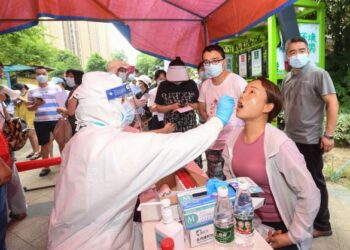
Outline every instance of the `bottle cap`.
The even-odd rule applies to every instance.
[[[228,191],[227,187],[220,186],[217,188],[217,192],[219,197],[227,197],[228,195]]]
[[[171,201],[170,203],[170,199],[162,199],[161,202],[163,208],[170,207]]]
[[[162,238],[161,245],[161,249],[164,250],[173,250],[174,248],[174,242],[172,238],[168,237],[167,237],[163,239]]]
[[[249,188],[249,184],[246,182],[242,182],[244,183],[239,183],[239,190],[248,190]]]

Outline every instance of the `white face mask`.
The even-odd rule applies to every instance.
[[[298,54],[293,56],[292,56],[288,58],[290,66],[294,68],[303,68],[309,61],[309,56],[306,54]]]
[[[209,78],[213,78],[217,77],[223,72],[223,68],[222,63],[219,63],[215,65],[212,64],[208,65],[204,65],[205,71],[207,74]]]
[[[166,81],[164,80],[158,80],[156,82],[158,86],[161,82]]]
[[[127,76],[126,72],[119,72],[118,74],[118,78],[119,76],[122,80],[122,82],[125,82],[126,78],[126,74]]]
[[[72,77],[66,77],[66,83],[68,87],[72,88],[76,85],[75,82],[74,78]]]
[[[39,83],[40,84],[44,84],[48,82],[48,76],[46,75],[39,75],[35,77],[37,78],[36,79]]]

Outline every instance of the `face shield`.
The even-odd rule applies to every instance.
[[[123,85],[120,78],[111,73],[101,72],[92,72],[84,74],[81,85],[76,90],[73,95],[78,101],[76,112],[76,116],[78,123],[82,126],[92,125],[99,126],[108,126],[118,128],[122,128],[127,125],[128,125],[133,121],[135,112],[133,107],[128,100],[123,101],[123,96],[129,93],[130,89],[127,85]]]
[[[189,77],[185,66],[169,66],[168,68],[166,77],[168,81],[172,82],[176,84],[180,84],[185,81],[189,81]]]

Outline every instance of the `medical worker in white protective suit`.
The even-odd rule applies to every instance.
[[[54,204],[50,219],[48,249],[73,250],[81,249],[86,250],[144,249],[142,245],[134,245],[134,235],[132,218],[137,195],[162,178],[181,168],[206,150],[216,139],[219,133],[232,114],[234,103],[233,99],[226,96],[219,100],[216,115],[204,125],[184,133],[163,134],[149,133],[134,133],[122,132],[122,128],[133,114],[127,101],[122,104],[121,98],[108,100],[106,91],[121,85],[121,80],[114,74],[102,72],[91,72],[85,74],[81,85],[74,94],[79,102],[76,113],[80,129],[64,148],[60,173],[56,184]]]

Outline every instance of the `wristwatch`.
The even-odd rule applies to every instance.
[[[334,136],[333,135],[329,135],[325,134],[322,136],[330,140],[334,140]]]

